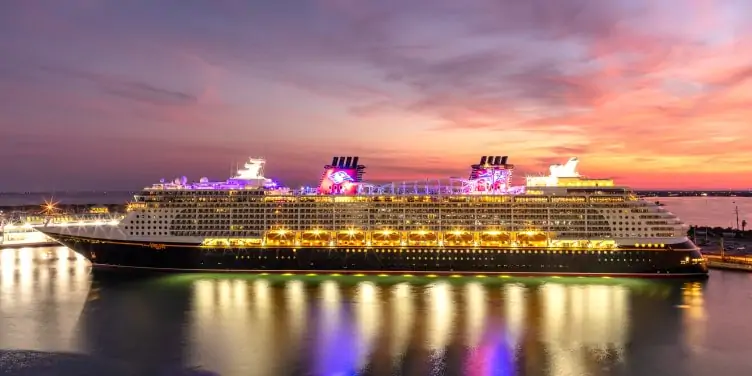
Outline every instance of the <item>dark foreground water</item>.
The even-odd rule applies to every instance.
[[[87,263],[64,248],[0,250],[0,350],[0,373],[44,374],[41,369],[55,369],[59,375],[189,375],[201,370],[220,375],[619,375],[752,375],[752,274],[713,271],[709,282],[698,283],[576,278],[506,278],[420,279],[413,277],[186,275],[128,281],[92,278]],[[19,352],[10,350],[37,350],[45,353]]]

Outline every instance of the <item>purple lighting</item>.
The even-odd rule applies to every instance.
[[[303,186],[294,190],[264,176],[263,171],[265,160],[252,158],[243,168],[239,169],[236,175],[224,181],[211,181],[205,177],[196,182],[188,182],[185,177],[173,179],[161,179],[159,183],[146,188],[146,190],[214,190],[218,191],[249,190],[265,190],[267,194],[314,195],[463,195],[506,194],[525,194],[525,186],[511,186],[511,180],[514,166],[506,164],[501,166],[473,165],[473,171],[469,179],[456,178],[398,182],[380,185],[363,182],[361,178],[363,166],[356,168],[334,167],[327,165],[318,187]]]
[[[329,178],[334,184],[341,184],[346,181],[354,181],[354,180],[346,171],[340,170],[339,170],[330,175]]]

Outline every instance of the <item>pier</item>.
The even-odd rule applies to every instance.
[[[752,255],[737,256],[703,255],[707,263],[709,268],[715,269],[734,270],[752,272]]]

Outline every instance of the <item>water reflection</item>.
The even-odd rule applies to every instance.
[[[56,248],[34,248],[0,249],[0,337],[0,348],[9,347],[38,350],[45,351],[60,351],[75,347],[75,327],[89,291],[89,267],[85,259],[62,247]]]
[[[63,248],[0,250],[0,347],[81,352],[161,367],[202,367],[227,375],[357,375],[403,374],[408,375],[594,375],[605,375],[633,369],[646,355],[627,344],[660,340],[685,345],[699,354],[706,345],[708,322],[703,283],[666,284],[647,281],[627,281],[544,279],[446,279],[224,275],[167,276],[130,283],[92,281],[86,262]]]
[[[361,282],[356,285],[355,306],[355,321],[357,329],[356,337],[357,336],[356,342],[357,353],[356,370],[364,370],[368,364],[376,340],[380,330],[382,317],[381,306],[381,296],[380,288],[372,282]]]
[[[682,304],[678,307],[684,309],[683,320],[686,329],[685,336],[685,342],[692,351],[701,352],[706,337],[705,328],[706,314],[704,300],[703,284],[699,283],[686,283],[682,288]]]
[[[391,306],[391,313],[390,320],[392,324],[389,336],[389,345],[392,368],[398,369],[403,361],[413,333],[416,317],[413,287],[409,283],[404,282],[392,286],[391,291],[392,291],[390,304]]]

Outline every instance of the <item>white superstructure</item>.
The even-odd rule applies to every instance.
[[[113,240],[164,243],[234,244],[244,246],[297,245],[306,246],[423,246],[512,247],[519,246],[612,248],[620,246],[655,247],[687,241],[686,226],[673,214],[652,202],[639,198],[628,188],[615,185],[612,179],[591,179],[581,176],[576,169],[578,160],[573,158],[563,165],[552,165],[548,175],[527,177],[525,186],[515,187],[510,185],[513,166],[498,158],[483,157],[482,163],[475,166],[472,178],[408,182],[384,185],[366,184],[354,177],[355,166],[328,166],[321,187],[328,177],[337,177],[337,181],[353,194],[322,194],[321,188],[292,190],[280,186],[263,176],[264,159],[253,158],[233,177],[223,182],[211,182],[205,177],[192,184],[183,178],[146,187],[130,205],[127,216],[115,225],[59,227],[56,232]]]

